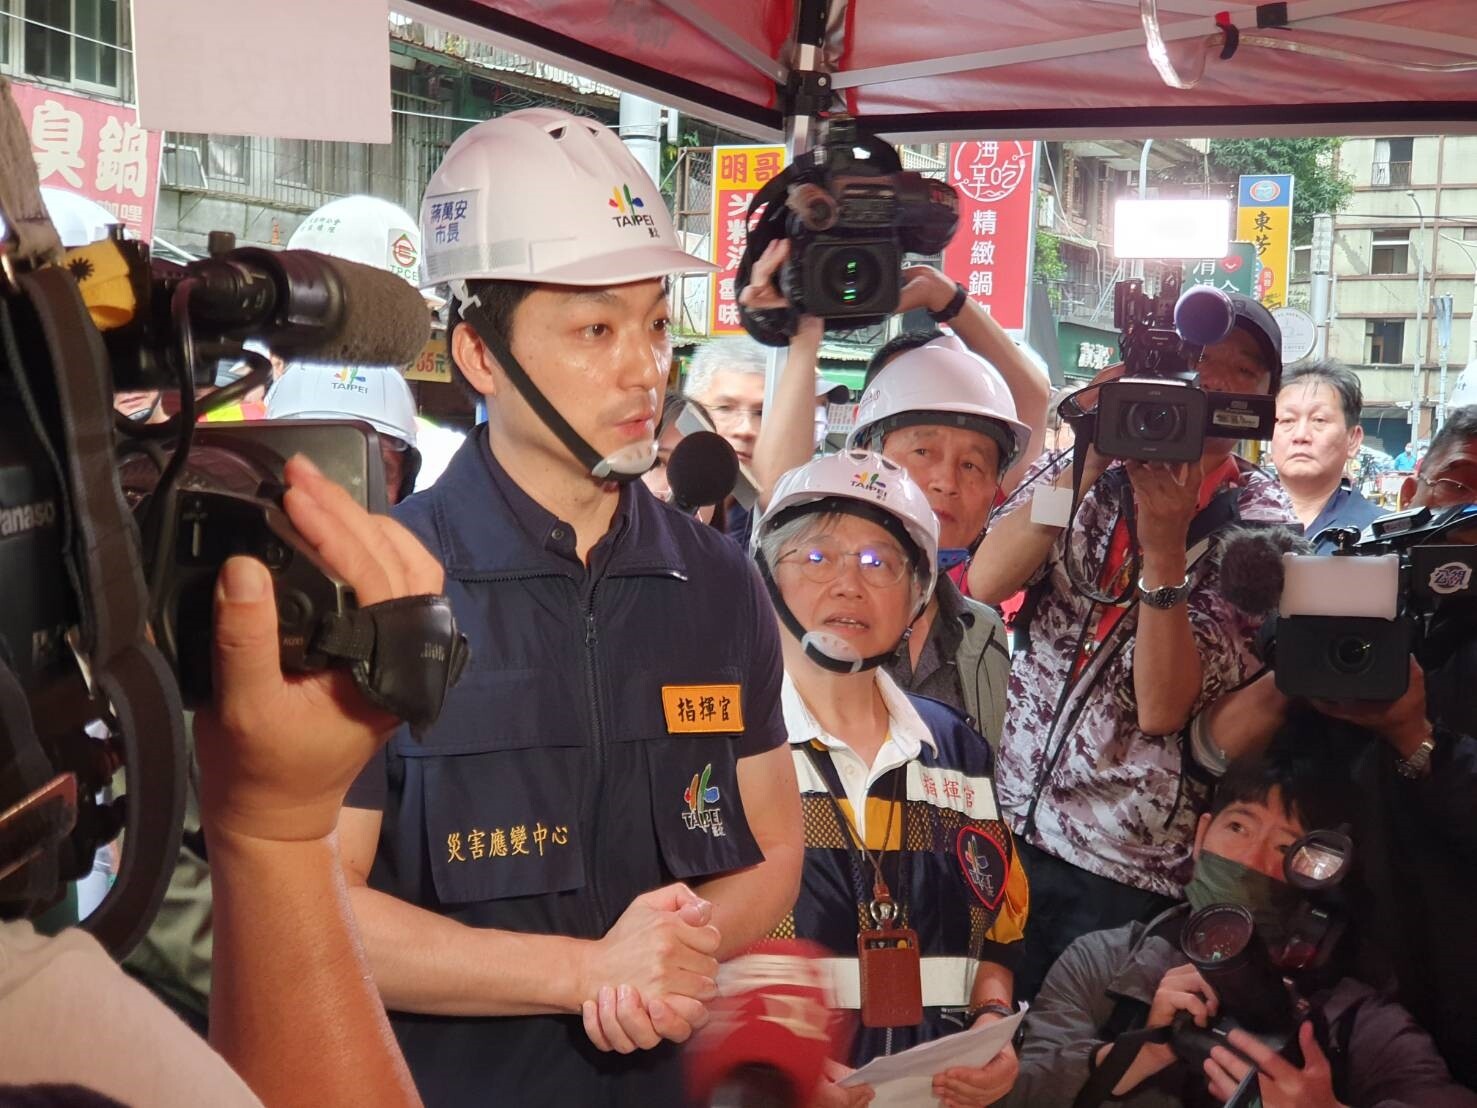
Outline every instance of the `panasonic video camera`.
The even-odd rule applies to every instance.
[[[1411,654],[1428,669],[1443,664],[1454,648],[1472,639],[1477,630],[1477,546],[1440,542],[1450,531],[1477,526],[1477,506],[1456,506],[1433,513],[1427,508],[1410,509],[1374,520],[1367,538],[1351,527],[1334,531],[1338,551],[1330,555],[1283,554],[1283,588],[1275,624],[1270,620],[1264,652],[1274,670],[1277,688],[1286,695],[1329,699],[1396,700],[1407,691]]]
[[[756,194],[750,210],[751,218],[762,206],[763,214],[750,232],[738,272],[737,286],[746,286],[752,264],[774,239],[789,239],[792,253],[779,274],[779,287],[789,301],[790,309],[740,310],[748,334],[768,345],[785,346],[800,314],[824,318],[827,330],[850,330],[875,325],[898,309],[903,254],[940,254],[958,228],[958,197],[949,184],[902,169],[896,149],[877,139],[858,135],[854,120],[842,117],[830,120],[826,142],[800,158]]]
[[[375,509],[385,503],[378,445],[368,425],[253,425],[196,431],[196,417],[269,382],[272,363],[245,347],[254,339],[283,355],[341,364],[393,365],[411,362],[429,336],[429,314],[418,293],[399,276],[311,252],[237,249],[230,236],[212,235],[211,256],[178,267],[117,235],[64,254],[42,202],[33,163],[24,149],[0,159],[6,187],[0,247],[0,765],[0,919],[38,914],[92,868],[95,852],[122,830],[126,836],[116,881],[84,926],[119,956],[148,930],[179,849],[188,765],[180,691],[194,704],[208,696],[212,584],[225,557],[247,552],[266,562],[276,586],[283,667],[299,670],[342,665],[372,703],[413,723],[433,720],[467,656],[445,597],[416,597],[363,607],[319,565],[282,510],[283,459],[301,450]],[[137,424],[113,412],[113,390],[178,390],[179,410],[161,425]],[[0,78],[0,143],[27,133]],[[211,392],[220,363],[249,365],[245,378]]]
[[[1227,338],[1234,326],[1234,309],[1227,295],[1210,286],[1196,286],[1181,294],[1181,271],[1169,270],[1162,279],[1157,295],[1147,294],[1140,279],[1123,280],[1115,286],[1115,316],[1125,368],[1124,376],[1100,385],[1091,443],[1104,456],[1147,461],[1190,462],[1202,456],[1207,438],[1269,439],[1275,420],[1275,399],[1269,395],[1210,392],[1200,389],[1195,366],[1205,348]],[[1084,416],[1067,408],[1062,413],[1068,420]]]

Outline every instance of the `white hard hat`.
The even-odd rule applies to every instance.
[[[415,402],[408,383],[396,368],[308,363],[292,363],[266,396],[267,419],[360,419],[374,426],[377,431],[400,441],[413,450],[417,443]]]
[[[659,189],[617,135],[598,121],[556,110],[539,108],[514,112],[473,126],[452,145],[427,187],[420,214],[424,248],[422,288],[448,282],[463,300],[466,280],[509,280],[587,286],[613,285],[683,272],[715,272],[717,267],[682,250]]]
[[[1002,474],[1020,457],[1030,437],[1030,429],[1018,419],[1014,401],[1000,372],[969,349],[955,336],[944,336],[892,358],[864,392],[858,407],[857,422],[849,441],[853,447],[881,449],[881,438],[896,427],[926,423],[957,424],[986,434],[999,444]]]
[[[317,209],[294,231],[287,245],[289,249],[305,249],[396,273],[412,284],[419,284],[421,253],[421,235],[415,219],[399,205],[373,196],[357,195],[334,200]]]
[[[47,212],[64,248],[70,249],[88,245],[107,237],[110,225],[123,223],[120,218],[90,198],[58,188],[43,185],[40,190]]]
[[[755,527],[752,541],[754,546],[779,523],[798,514],[795,510],[812,504],[823,511],[825,501],[849,501],[864,505],[895,519],[925,560],[926,586],[919,604],[919,612],[932,595],[938,572],[938,521],[922,488],[900,466],[874,451],[847,450],[815,459],[784,474],[775,485],[770,504]]]

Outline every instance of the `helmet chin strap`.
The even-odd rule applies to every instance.
[[[577,433],[539,389],[512,353],[507,343],[480,318],[483,305],[474,294],[462,300],[460,308],[463,320],[469,323],[492,352],[515,388],[549,430],[555,435],[581,465],[597,480],[626,484],[637,479],[655,464],[658,454],[655,437],[647,444],[636,444],[604,457]],[[468,310],[475,309],[475,315]]]
[[[783,626],[802,646],[807,657],[820,667],[832,673],[853,674],[876,668],[891,658],[896,649],[862,658],[842,637],[826,632],[807,631],[785,601],[762,552],[756,552],[755,558],[762,577]],[[911,632],[911,624],[904,636],[904,642]]]

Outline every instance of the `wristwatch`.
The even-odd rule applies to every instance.
[[[1185,580],[1175,586],[1163,586],[1151,589],[1146,586],[1141,576],[1138,582],[1138,591],[1141,601],[1147,606],[1162,610],[1169,610],[1186,600],[1190,589],[1188,575]]]
[[[1411,779],[1418,779],[1424,777],[1429,769],[1431,758],[1435,748],[1434,735],[1423,740],[1409,757],[1396,760],[1396,770],[1402,776]]]
[[[956,290],[949,303],[941,310],[937,312],[930,310],[929,315],[936,323],[949,323],[962,311],[967,301],[968,295],[965,287],[961,284],[956,283]]]
[[[992,1015],[1007,1019],[1015,1013],[1007,1002],[999,998],[993,998],[975,1007],[970,1008],[965,1017],[965,1029],[972,1028],[979,1018],[985,1015]]]

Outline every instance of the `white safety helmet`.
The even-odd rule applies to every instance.
[[[601,122],[562,111],[538,108],[513,112],[474,126],[452,145],[427,187],[421,210],[424,251],[422,287],[449,282],[459,299],[464,299],[467,280],[507,280],[587,286],[613,285],[684,272],[715,272],[717,267],[682,250],[661,193],[619,137]]]
[[[754,527],[751,544],[781,621],[804,645],[807,655],[825,668],[838,672],[854,672],[881,664],[892,652],[863,659],[847,641],[823,631],[806,631],[784,601],[760,549],[763,539],[780,525],[806,512],[851,511],[872,519],[896,534],[899,529],[924,560],[923,588],[912,618],[920,616],[932,597],[938,576],[938,522],[923,490],[902,467],[873,451],[847,450],[815,459],[783,475],[777,482],[769,506]]]
[[[421,235],[415,219],[399,205],[373,196],[357,195],[334,200],[317,209],[294,231],[287,244],[289,249],[305,249],[396,273],[415,286],[419,284],[421,257]]]
[[[923,424],[956,425],[984,433],[1000,447],[1000,471],[1002,475],[1022,455],[1030,436],[1030,429],[1018,419],[1014,401],[1001,374],[984,359],[970,351],[956,336],[944,336],[898,355],[886,365],[863,394],[858,407],[857,422],[848,442],[852,447],[881,450],[883,437],[899,427]]]
[[[120,218],[90,198],[58,188],[42,185],[40,192],[49,217],[64,248],[71,249],[88,245],[107,237],[111,225],[123,223]]]
[[[404,376],[395,368],[297,362],[290,364],[266,396],[267,419],[359,419],[372,425],[379,432],[414,448],[417,440],[417,424],[414,398]]]

